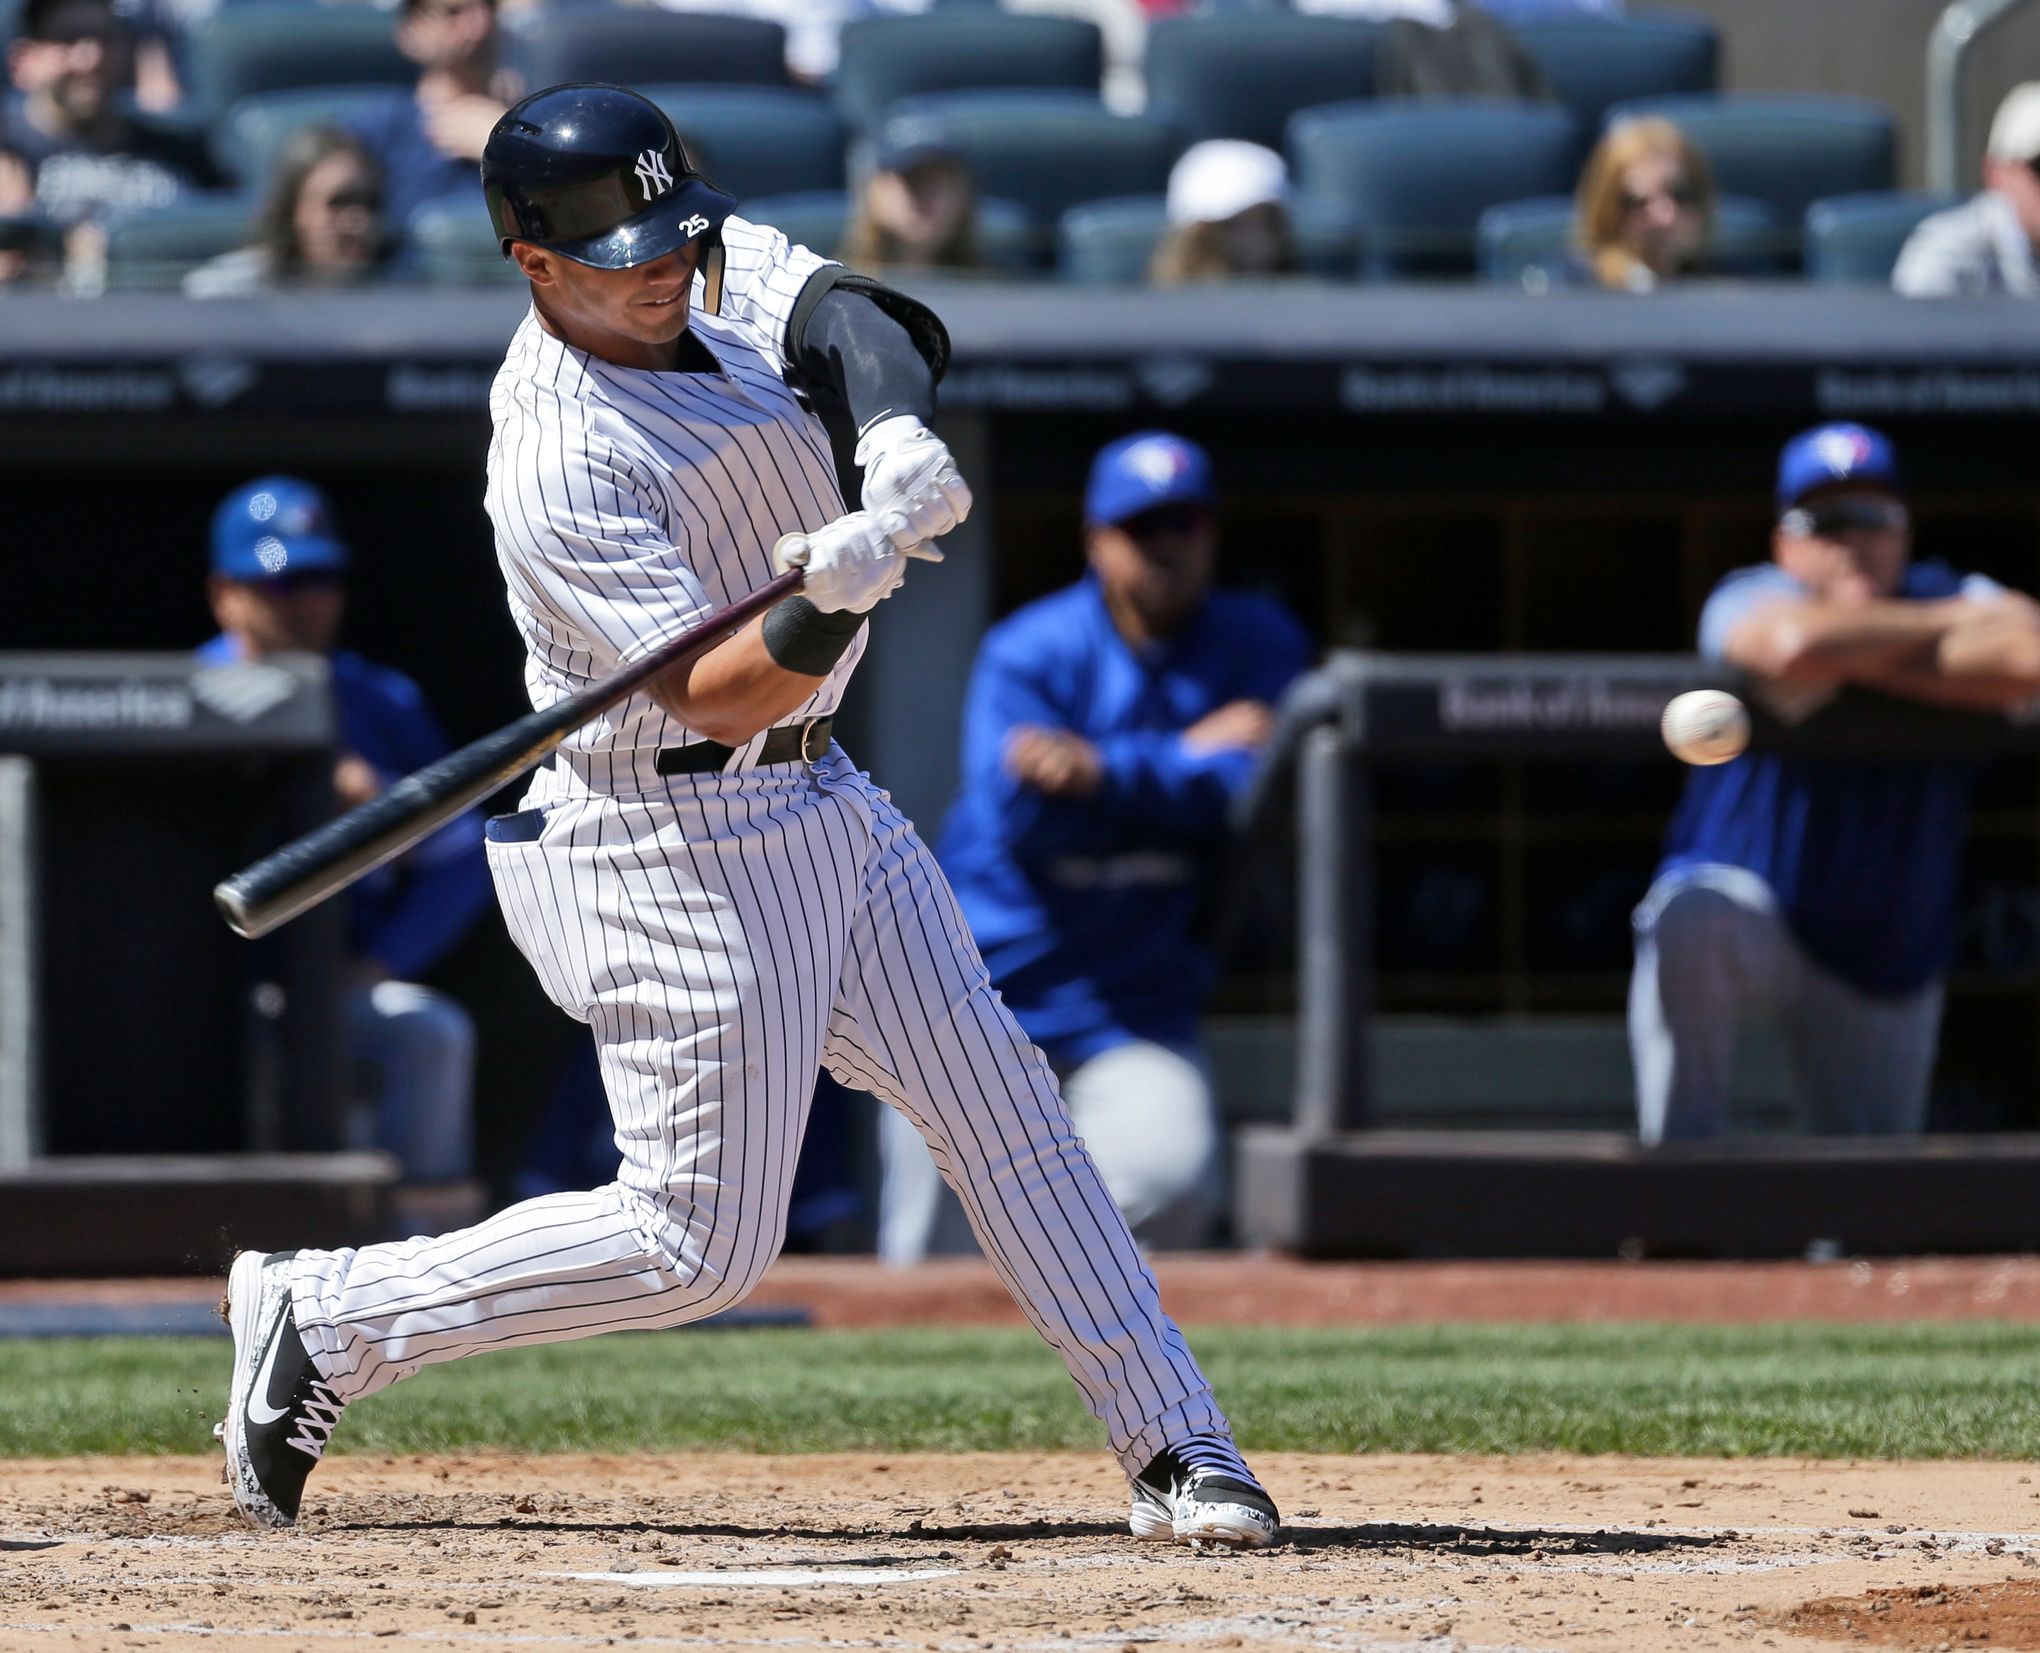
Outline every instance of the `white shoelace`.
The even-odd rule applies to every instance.
[[[316,1381],[310,1384],[297,1434],[287,1437],[286,1444],[304,1453],[316,1461],[322,1457],[338,1418],[345,1404],[324,1384]]]

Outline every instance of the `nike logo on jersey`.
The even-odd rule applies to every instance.
[[[268,1402],[268,1394],[283,1325],[283,1315],[279,1314],[274,1322],[262,1363],[250,1392],[247,1407],[247,1420],[257,1425],[268,1425],[284,1417],[288,1408],[271,1407]]]

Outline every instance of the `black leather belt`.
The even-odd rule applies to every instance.
[[[797,724],[774,727],[766,735],[755,761],[760,766],[798,761],[817,762],[826,755],[831,741],[832,717],[823,716]],[[710,773],[722,770],[738,749],[717,742],[704,741],[658,751],[655,771],[662,776]]]

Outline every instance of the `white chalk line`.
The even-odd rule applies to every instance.
[[[961,1575],[962,1568],[915,1569],[890,1567],[838,1568],[778,1568],[742,1570],[694,1571],[647,1569],[629,1572],[551,1572],[541,1576],[637,1587],[759,1588],[764,1587],[797,1588],[817,1586],[932,1581]]]

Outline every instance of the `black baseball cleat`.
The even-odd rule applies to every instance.
[[[226,1415],[213,1431],[225,1446],[228,1478],[240,1514],[256,1527],[283,1528],[296,1522],[307,1477],[321,1458],[344,1404],[319,1377],[294,1324],[288,1265],[295,1252],[263,1253],[245,1250],[233,1260],[223,1310],[233,1338],[234,1360]]]
[[[1190,1466],[1174,1451],[1164,1451],[1133,1479],[1129,1527],[1136,1538],[1185,1544],[1194,1550],[1267,1548],[1276,1542],[1280,1517],[1268,1493],[1254,1481],[1213,1468]]]

